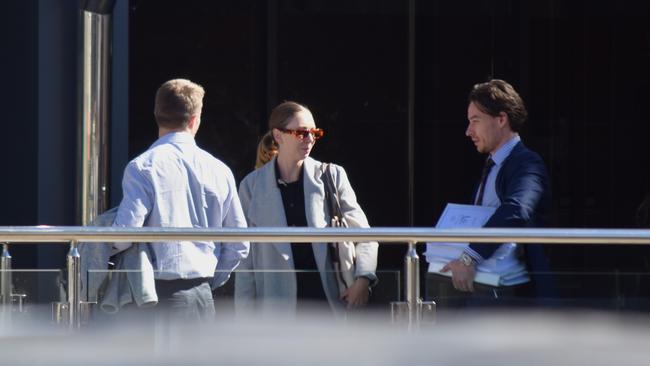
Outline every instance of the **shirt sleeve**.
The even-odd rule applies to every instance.
[[[221,286],[229,279],[231,272],[235,270],[241,261],[248,256],[250,246],[248,242],[224,242],[219,246],[220,250],[217,254],[218,261],[215,276],[212,284],[214,288]],[[231,174],[228,179],[229,191],[229,196],[225,203],[224,211],[225,213],[221,227],[242,228],[246,228],[247,225],[239,198],[236,189],[234,179]]]
[[[118,209],[113,226],[120,227],[142,227],[152,207],[153,197],[153,191],[151,187],[151,183],[145,178],[135,162],[130,162],[125,169],[122,183],[123,197]],[[124,250],[131,246],[131,242],[123,242],[121,243],[114,243],[114,247],[120,251]]]

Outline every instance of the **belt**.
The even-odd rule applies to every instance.
[[[155,281],[156,288],[164,288],[187,289],[196,287],[204,283],[208,283],[212,279],[205,277],[200,278],[182,279],[165,280],[161,280],[157,279]]]

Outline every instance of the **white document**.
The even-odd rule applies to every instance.
[[[448,203],[436,224],[436,228],[479,228],[483,226],[496,211],[496,207],[468,205]],[[449,261],[457,259],[470,243],[437,243],[427,243],[427,248],[425,255],[429,264],[429,273],[436,273],[451,277],[451,272],[441,272],[441,270]],[[481,271],[482,268],[477,268],[477,272],[475,282],[481,283],[494,286],[499,286],[503,280],[501,274]]]
[[[492,286],[496,287],[501,285],[501,275],[497,273],[483,272],[477,271],[474,280],[475,282]],[[446,262],[431,261],[429,265],[428,273],[435,273],[449,277],[453,276],[451,271],[441,272],[442,268],[448,263]]]
[[[496,211],[496,207],[480,206],[448,203],[437,222],[436,227],[444,229],[451,228],[479,228],[483,226]],[[469,243],[437,243],[428,243],[427,248],[427,255],[434,254],[429,252],[430,245],[441,246],[450,246],[454,248],[460,248],[460,253]],[[442,254],[444,258],[456,259],[459,256],[451,257],[445,256],[444,253],[435,253]]]
[[[530,279],[525,267],[521,266],[518,266],[511,271],[504,274],[493,272],[481,271],[479,267],[477,270],[474,282],[496,287],[514,285],[528,282]],[[451,271],[441,272],[442,269],[448,262],[430,261],[428,272],[439,274],[444,276],[451,277],[452,275]]]
[[[524,264],[516,258],[516,243],[504,243],[498,247],[495,253],[477,266],[475,282],[493,286],[506,286],[524,283],[530,280]],[[449,203],[446,207],[436,224],[436,228],[482,228],[496,210],[496,207],[492,207],[456,204]],[[426,258],[429,263],[429,272],[451,277],[451,272],[440,272],[449,261],[458,259],[469,243],[427,243]]]
[[[460,204],[448,203],[438,221],[435,228],[481,228],[495,212],[497,207],[480,206]]]

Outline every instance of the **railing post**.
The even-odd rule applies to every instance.
[[[76,240],[72,240],[70,243],[70,249],[67,258],[68,284],[68,297],[69,319],[69,326],[72,330],[80,327],[80,281],[81,277],[80,268],[80,255],[78,249],[78,244]]]
[[[12,320],[11,297],[12,288],[11,267],[11,256],[8,250],[8,243],[2,243],[2,254],[0,258],[0,295],[1,299],[0,320],[0,329],[5,330],[10,329]]]
[[[408,308],[408,324],[409,328],[418,327],[420,319],[419,308],[420,297],[419,268],[419,258],[416,251],[416,242],[409,242],[407,252],[404,260],[406,283],[405,289],[406,295],[405,296]]]
[[[9,252],[8,243],[2,243],[2,253],[0,259],[0,294],[2,305],[7,309],[11,305],[12,281],[11,269],[12,265],[12,258]]]
[[[432,301],[423,302],[420,296],[420,287],[419,256],[417,255],[416,246],[417,242],[410,240],[404,260],[405,286],[405,301],[401,302],[391,302],[391,314],[393,322],[398,323],[406,323],[409,330],[414,330],[420,327],[421,322],[430,323],[435,322],[436,303]]]

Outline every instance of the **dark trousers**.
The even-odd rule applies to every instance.
[[[450,277],[430,273],[427,275],[426,288],[426,300],[435,302],[438,315],[442,315],[455,312],[459,310],[488,310],[503,309],[517,307],[523,307],[533,303],[530,283],[512,286],[505,286],[497,287],[474,283],[474,292],[464,292],[455,289]]]
[[[156,307],[157,317],[167,317],[171,320],[189,321],[208,322],[214,320],[216,314],[211,289],[208,278],[199,278],[195,279],[161,280],[155,280],[157,294],[159,301]]]

